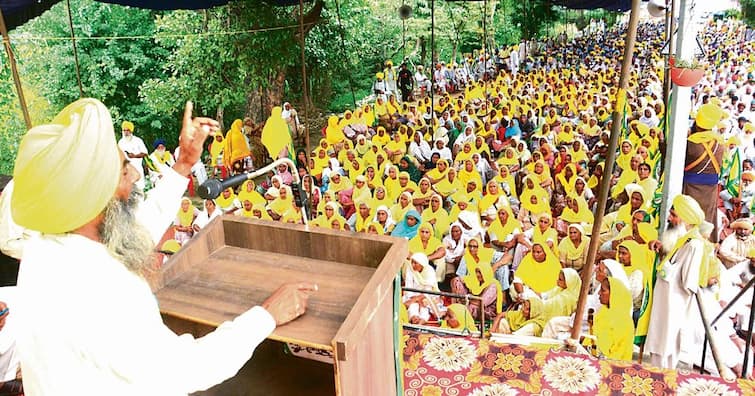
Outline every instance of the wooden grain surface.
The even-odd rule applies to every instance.
[[[204,260],[184,269],[182,273],[176,276],[157,292],[161,311],[166,314],[213,326],[232,319],[253,306],[261,304],[273,291],[286,282],[308,281],[318,284],[319,290],[310,297],[307,313],[300,318],[275,330],[270,339],[286,341],[332,350],[332,340],[376,269],[355,265],[351,265],[229,246],[225,246],[213,252]]]

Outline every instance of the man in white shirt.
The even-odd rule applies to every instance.
[[[19,275],[16,317],[19,327],[17,342],[27,395],[72,394],[99,395],[183,395],[208,388],[234,375],[275,327],[297,318],[306,309],[307,293],[315,287],[305,283],[284,285],[259,307],[254,307],[198,340],[188,335],[178,336],[163,324],[157,302],[143,274],[150,269],[155,245],[177,212],[193,166],[201,153],[205,138],[219,127],[216,121],[206,118],[192,118],[192,104],[187,102],[179,143],[183,155],[173,168],[164,167],[162,181],[139,206],[141,192],[134,186],[140,175],[116,144],[111,117],[106,107],[98,100],[85,98],[68,105],[49,124],[33,127],[24,137],[19,148],[14,174],[15,185],[11,203],[13,218],[19,225],[41,232],[41,236],[29,242],[23,256],[24,267]]]
[[[148,151],[143,141],[140,137],[133,135],[134,127],[133,123],[129,121],[123,121],[122,126],[122,137],[118,142],[118,146],[122,150],[132,166],[136,169],[140,176],[140,178],[136,183],[137,188],[143,191],[145,186],[145,180],[142,162],[142,158],[143,158],[149,155]]]

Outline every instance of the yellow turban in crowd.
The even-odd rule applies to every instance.
[[[83,98],[67,106],[48,124],[36,126],[28,131],[21,141],[15,164],[14,176],[15,184],[11,200],[13,221],[24,227],[45,233],[54,234],[69,232],[83,226],[100,214],[114,195],[119,182],[122,165],[110,113],[103,103],[95,99]]]
[[[710,130],[720,122],[724,115],[724,111],[717,105],[713,103],[708,103],[701,106],[698,110],[695,118],[695,122],[697,126],[704,130]]]
[[[134,125],[132,122],[128,121],[123,121],[121,126],[122,130],[124,130],[126,129],[133,132],[134,130]]]
[[[699,225],[705,219],[705,215],[703,211],[696,200],[689,196],[680,194],[673,199],[673,208],[682,221],[690,225]]]

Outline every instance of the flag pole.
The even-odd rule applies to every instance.
[[[8,56],[14,82],[18,96],[19,101],[24,118],[27,129],[32,129],[32,124],[25,98],[20,78],[17,69],[15,58],[11,47],[10,40],[2,11],[0,8],[0,33],[2,36],[5,49]]]
[[[582,276],[582,283],[577,308],[573,322],[571,339],[579,341],[581,332],[581,325],[585,310],[585,305],[594,268],[594,263],[600,242],[599,236],[609,194],[610,183],[613,170],[621,127],[620,120],[622,115],[618,106],[614,106],[612,118],[612,130],[603,173],[599,186],[598,204],[591,235],[586,262]],[[617,98],[617,105],[622,96],[625,96],[631,70],[633,54],[639,20],[640,0],[632,0],[632,6],[627,30]]]

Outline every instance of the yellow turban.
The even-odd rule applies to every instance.
[[[381,79],[381,81],[384,77],[384,73],[380,72],[376,73],[376,79]]]
[[[13,219],[21,226],[49,234],[65,233],[79,228],[99,215],[113,197],[119,182],[122,165],[109,110],[97,99],[85,98],[68,105],[48,124],[36,126],[28,131],[21,142],[16,160],[14,174],[15,186],[11,202]]]
[[[705,219],[705,214],[696,200],[690,196],[679,194],[673,200],[673,208],[682,221],[683,221],[687,224],[695,226],[701,224]]]
[[[133,132],[134,130],[134,125],[132,122],[128,121],[123,121],[121,126],[122,130],[124,130],[126,129]]]
[[[696,125],[700,128],[704,130],[710,130],[720,122],[724,117],[724,113],[722,109],[717,105],[713,103],[708,103],[701,106],[698,110],[695,119]]]

